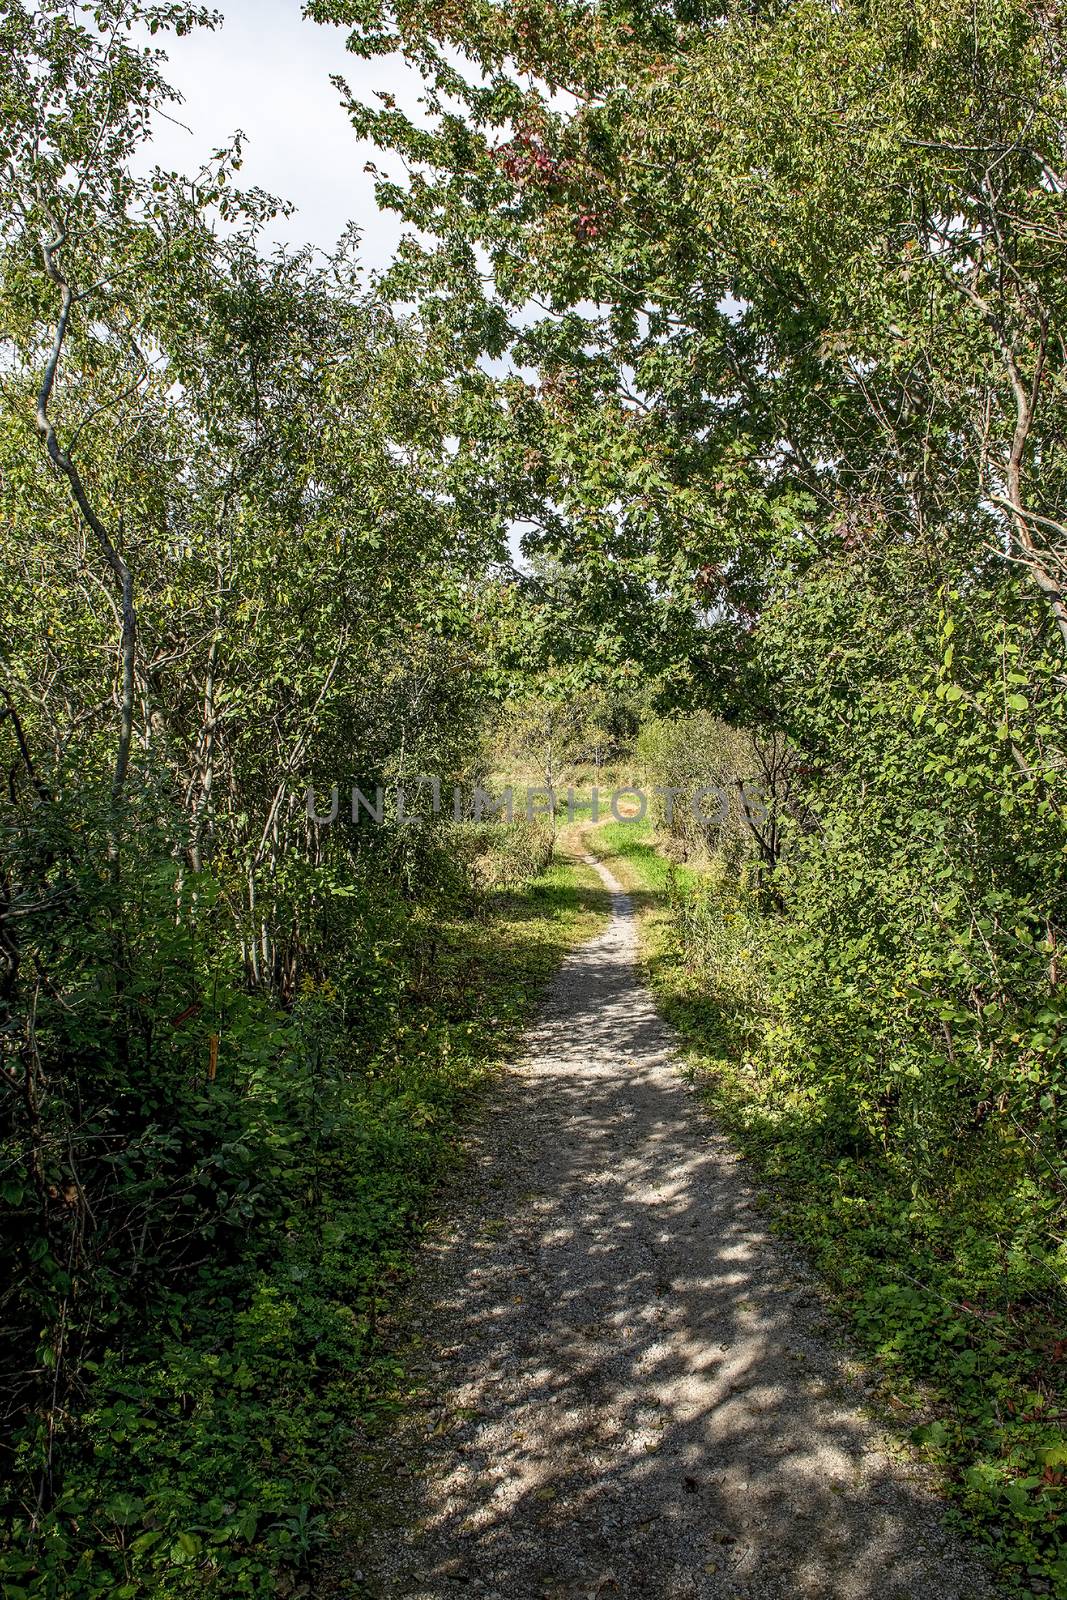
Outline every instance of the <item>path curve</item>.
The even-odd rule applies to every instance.
[[[567,958],[479,1137],[464,1205],[432,1241],[414,1318],[422,1339],[426,1394],[388,1441],[364,1452],[362,1497],[378,1495],[360,1565],[341,1592],[422,1600],[477,1594],[509,1600],[623,1596],[662,1600],[977,1600],[997,1593],[972,1556],[943,1526],[939,1504],[864,1416],[841,1354],[825,1338],[818,1293],[761,1224],[743,1168],[701,1109],[672,1058],[672,1037],[636,972],[631,900],[603,865],[588,858],[613,896],[607,931]]]

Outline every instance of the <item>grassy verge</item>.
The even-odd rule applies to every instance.
[[[859,1344],[875,1357],[885,1417],[937,1468],[959,1519],[1018,1593],[1067,1595],[1064,1482],[1067,1459],[1063,1381],[1067,1346],[1056,1313],[1058,1285],[1036,1281],[1030,1262],[1013,1260],[1007,1216],[998,1221],[997,1204],[976,1182],[953,1193],[929,1192],[877,1147],[848,1148],[825,1136],[817,1096],[785,1080],[773,1060],[773,997],[761,993],[745,966],[753,931],[752,915],[723,916],[718,958],[728,971],[721,982],[685,943],[683,911],[699,875],[672,867],[657,852],[648,825],[607,825],[585,831],[586,843],[633,893],[639,911],[645,972],[666,1016],[677,1027],[710,1108],[766,1186],[763,1197],[778,1229],[800,1242],[831,1289]]]
[[[653,894],[659,897],[655,904],[643,906],[644,913],[662,921],[667,916],[671,896],[694,886],[700,874],[688,866],[671,862],[657,849],[650,824],[646,819],[623,822],[602,823],[582,835],[588,847],[612,870],[627,889]]]
[[[232,1123],[240,1135],[216,1142],[216,1167],[189,1201],[198,1213],[216,1200],[242,1244],[190,1262],[188,1283],[115,1327],[109,1349],[84,1365],[84,1391],[63,1443],[62,1489],[44,1515],[27,1506],[0,1555],[2,1590],[10,1600],[115,1600],[304,1595],[342,1470],[347,1429],[394,1385],[393,1359],[375,1335],[380,1308],[405,1270],[436,1185],[459,1156],[459,1131],[565,952],[603,925],[603,895],[589,867],[560,857],[525,887],[432,905],[372,910],[365,940],[338,954],[336,978],[307,985],[294,1015],[251,1022],[215,1083],[203,1086],[201,1117],[215,1135]]]

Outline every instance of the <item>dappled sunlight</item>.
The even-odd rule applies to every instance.
[[[701,1113],[672,1061],[670,1034],[634,973],[633,903],[606,873],[615,912],[609,929],[566,961],[485,1131],[477,1158],[477,1197],[456,1224],[428,1247],[438,1258],[418,1320],[427,1360],[421,1475],[409,1530],[374,1549],[374,1594],[434,1597],[467,1591],[501,1596],[832,1597],[975,1596],[990,1592],[982,1575],[942,1527],[937,1503],[890,1458],[847,1385],[840,1356],[821,1336],[817,1299],[803,1273],[769,1241],[737,1158]]]

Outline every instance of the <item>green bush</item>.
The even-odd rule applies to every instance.
[[[569,867],[536,872],[544,853],[524,844],[504,896],[471,883],[447,833],[436,845],[441,857],[412,900],[404,875],[351,886],[326,977],[308,971],[288,1012],[241,986],[238,959],[211,951],[211,888],[198,884],[206,921],[174,921],[174,875],[144,864],[140,893],[121,896],[91,873],[69,905],[83,929],[80,952],[64,927],[49,930],[72,970],[99,946],[100,968],[89,968],[80,1007],[42,997],[36,1019],[36,1124],[23,1117],[5,1129],[2,1243],[9,1358],[22,1375],[9,1416],[4,1465],[5,1527],[0,1576],[11,1599],[93,1600],[105,1596],[277,1595],[298,1586],[325,1534],[345,1434],[390,1379],[390,1356],[375,1340],[379,1314],[406,1262],[431,1190],[455,1156],[457,1124],[565,948],[595,920]],[[121,992],[99,982],[116,919],[125,934]],[[87,1115],[70,1117],[69,1101],[81,1094]]]

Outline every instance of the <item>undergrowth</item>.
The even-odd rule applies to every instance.
[[[1017,1592],[1067,1595],[1063,1482],[1067,1460],[1063,1290],[1050,1259],[1035,1244],[1047,1214],[1046,1186],[982,1151],[979,1141],[942,1155],[927,1177],[910,1153],[876,1137],[855,1117],[845,1094],[850,1062],[821,1060],[813,1047],[822,1019],[792,1011],[798,965],[783,918],[759,910],[753,897],[714,871],[675,868],[657,851],[649,825],[608,825],[587,831],[585,839],[633,893],[640,914],[644,968],[664,1012],[681,1034],[687,1058],[716,1118],[755,1169],[777,1228],[803,1245],[863,1348],[875,1357],[885,1414],[938,1469],[957,1518]],[[807,1041],[808,1056],[797,1062],[796,1038]]]
[[[143,1283],[123,1268],[124,1300],[88,1309],[95,1336],[80,1349],[76,1392],[64,1413],[37,1414],[16,1440],[0,1579],[8,1600],[115,1600],[304,1595],[341,1473],[347,1432],[391,1385],[393,1358],[375,1340],[379,1308],[406,1266],[433,1188],[458,1155],[460,1125],[567,948],[596,931],[599,914],[590,869],[559,859],[520,885],[511,871],[496,874],[504,885],[415,902],[380,902],[353,920],[350,947],[336,951],[330,978],[305,981],[291,1014],[251,996],[235,1000],[215,1079],[194,1078],[182,1109],[181,1136],[203,1146],[187,1180],[187,1209],[198,1242],[182,1278]],[[57,1489],[44,1510],[34,1492],[45,1454]],[[156,1128],[163,1173],[168,1130]]]

